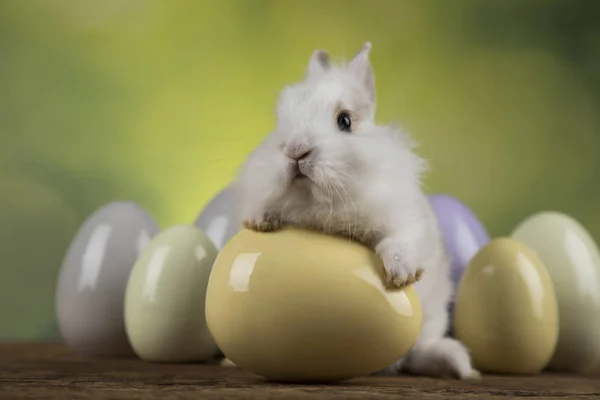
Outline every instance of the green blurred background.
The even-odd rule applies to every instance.
[[[277,93],[284,84],[301,78],[310,55],[315,48],[327,48],[334,57],[350,57],[367,40],[373,41],[372,60],[376,72],[379,122],[401,121],[421,144],[418,152],[430,160],[433,168],[426,181],[428,191],[450,193],[465,201],[479,216],[494,236],[506,234],[522,219],[537,210],[558,209],[580,220],[596,238],[600,238],[600,3],[592,0],[404,1],[382,0],[306,1],[31,0],[0,1],[0,305],[0,339],[50,340],[58,337],[54,319],[54,286],[61,259],[78,226],[93,210],[111,200],[135,200],[153,214],[162,226],[193,221],[205,203],[230,181],[243,158],[274,125],[273,111]]]

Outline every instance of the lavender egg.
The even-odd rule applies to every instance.
[[[125,293],[130,273],[139,255],[159,229],[153,218],[137,204],[130,202],[112,202],[98,209],[86,219],[73,239],[65,255],[59,273],[56,291],[56,310],[58,326],[64,340],[71,350],[81,355],[90,356],[133,356],[134,354],[127,337],[124,319],[124,307]]]
[[[438,221],[447,252],[451,260],[451,277],[453,282],[457,286],[461,278],[466,267],[477,252],[491,240],[486,229],[473,212],[464,204],[452,196],[440,194],[429,195],[430,205],[431,203]]]
[[[232,186],[228,186],[215,196],[204,208],[198,216],[194,224],[206,234],[218,250],[222,249],[225,244],[237,233],[242,229],[241,221],[238,217],[237,212],[237,207],[238,203],[237,194]]]

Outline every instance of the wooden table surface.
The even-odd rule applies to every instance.
[[[509,399],[537,397],[547,399],[585,399],[600,398],[600,377],[545,374],[527,377],[495,376],[485,376],[479,381],[464,382],[405,376],[393,377],[365,377],[334,385],[288,385],[271,383],[237,368],[228,368],[215,365],[185,364],[174,365],[152,364],[135,359],[96,359],[77,357],[60,344],[0,344],[0,400],[21,399],[84,399],[88,400],[105,399],[196,399],[272,399],[277,398],[296,399],[390,399],[406,397],[412,399],[443,399],[453,397],[467,399]]]

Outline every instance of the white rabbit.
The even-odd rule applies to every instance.
[[[423,307],[424,319],[422,331],[416,344],[406,357],[384,370],[380,374],[405,372],[436,377],[455,377],[461,379],[478,376],[465,347],[455,339],[444,337],[448,323],[448,304],[452,290],[448,262],[435,216],[421,188],[420,178],[427,164],[411,150],[415,147],[409,137],[395,127],[375,125],[375,89],[374,76],[369,59],[371,45],[368,41],[348,64],[334,66],[325,50],[316,50],[311,57],[305,79],[283,89],[278,102],[276,128],[249,156],[242,167],[235,186],[239,192],[241,217],[247,228],[262,231],[275,230],[283,224],[317,229],[332,234],[348,236],[372,248],[383,260],[388,288],[401,288],[414,283]]]

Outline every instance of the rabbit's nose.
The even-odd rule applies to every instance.
[[[311,154],[311,149],[300,154],[299,156],[293,158],[299,162],[305,159]]]
[[[298,162],[299,162],[307,158],[312,152],[312,150],[303,148],[292,152],[288,153],[288,156],[294,160]]]

